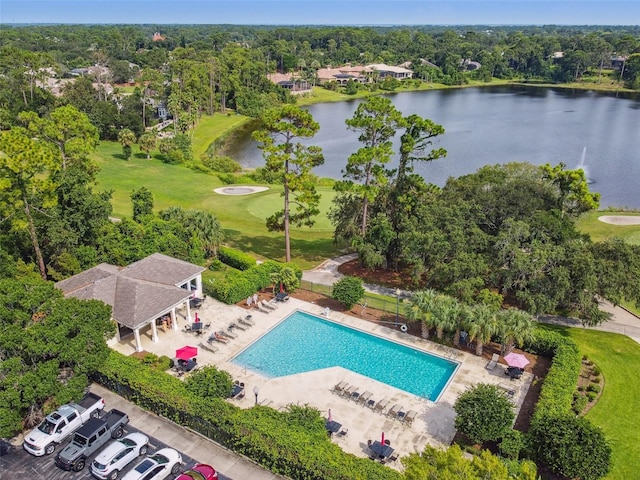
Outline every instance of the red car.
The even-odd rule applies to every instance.
[[[212,466],[204,464],[197,464],[190,469],[186,471],[176,478],[176,480],[217,480],[218,478],[217,472],[215,470]]]

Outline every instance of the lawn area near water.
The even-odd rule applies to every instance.
[[[134,153],[129,161],[124,160],[120,144],[113,142],[102,142],[93,157],[100,167],[97,191],[113,190],[113,217],[132,217],[130,194],[134,190],[144,186],[152,192],[156,211],[172,206],[209,210],[218,218],[225,232],[224,243],[260,257],[280,260],[284,258],[284,233],[267,231],[265,218],[282,207],[281,186],[273,184],[267,191],[249,195],[235,196],[216,194],[214,189],[224,186],[217,176],[196,172],[183,166],[166,164],[153,156],[150,160],[134,146]],[[320,207],[321,212],[316,221],[316,226],[310,228],[292,228],[292,259],[306,270],[339,253],[332,242],[332,227],[326,215],[335,194],[331,187],[317,187],[322,196]]]
[[[577,228],[580,232],[589,234],[593,241],[601,241],[617,237],[622,239],[631,244],[640,245],[640,224],[636,225],[614,225],[600,221],[598,218],[602,216],[640,216],[640,212],[628,211],[618,211],[601,210],[597,211],[591,211],[584,214],[580,217],[576,223]]]
[[[571,338],[578,344],[581,354],[586,356],[601,368],[605,380],[603,393],[598,402],[586,415],[590,421],[602,428],[612,448],[612,470],[605,478],[609,480],[627,480],[638,477],[640,469],[640,443],[638,439],[638,425],[640,425],[640,382],[638,382],[638,371],[640,371],[640,344],[623,335],[587,329],[550,326],[545,326],[541,328],[556,330]]]
[[[251,119],[245,116],[232,113],[225,114],[219,113],[212,115],[202,115],[193,131],[192,144],[193,155],[195,159],[199,159],[201,155],[207,151],[211,143],[224,136],[243,123]]]

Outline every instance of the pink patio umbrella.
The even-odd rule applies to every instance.
[[[527,359],[525,355],[512,352],[504,356],[504,359],[509,366],[512,367],[523,368],[531,362]]]
[[[198,351],[197,347],[189,346],[184,346],[176,350],[176,357],[177,359],[188,360],[192,358],[197,356],[198,352]]]

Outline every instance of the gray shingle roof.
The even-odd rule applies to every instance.
[[[143,280],[165,284],[178,285],[195,276],[206,269],[200,266],[158,253],[153,254],[126,267],[122,270],[122,275],[135,279]]]
[[[191,292],[177,286],[185,283],[202,272],[205,268],[160,254],[154,254],[123,268],[104,263],[69,278],[56,283],[56,287],[63,291],[64,295],[82,299],[93,299],[100,300],[112,307],[112,318],[122,325],[134,329],[156,318],[161,314],[184,302],[191,296]]]

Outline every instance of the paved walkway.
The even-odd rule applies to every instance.
[[[91,391],[103,397],[109,409],[114,408],[127,412],[131,425],[160,440],[168,445],[183,452],[199,462],[213,465],[218,472],[233,479],[270,480],[284,480],[285,477],[278,476],[264,469],[242,456],[228,450],[208,439],[139,407],[109,390],[97,384],[91,385]]]
[[[567,326],[577,328],[584,328],[623,334],[640,343],[640,318],[623,308],[614,306],[606,301],[602,301],[599,308],[610,314],[610,319],[597,327],[584,327],[579,319],[549,315],[539,317],[540,322]],[[357,253],[340,256],[327,260],[317,267],[311,270],[303,272],[303,279],[314,283],[331,286],[344,275],[338,273],[338,267],[342,264],[357,258]],[[393,297],[397,294],[395,289],[365,283],[364,287],[366,291],[377,293]],[[402,290],[401,297],[409,297],[411,292]]]

